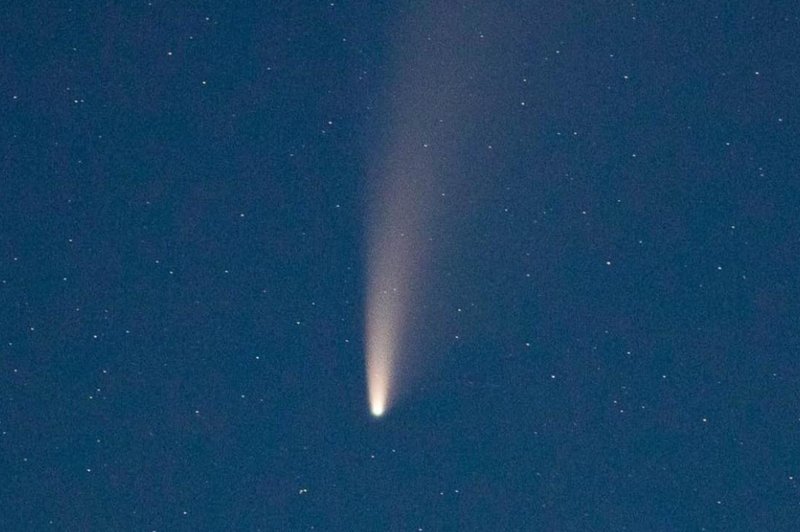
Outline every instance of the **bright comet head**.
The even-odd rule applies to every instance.
[[[383,403],[373,403],[375,404],[371,404],[371,412],[374,417],[380,417],[384,414],[385,408]]]

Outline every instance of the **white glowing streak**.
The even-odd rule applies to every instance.
[[[390,385],[391,366],[390,347],[386,335],[375,329],[368,337],[367,374],[370,409],[373,416],[380,417],[386,410]],[[380,325],[376,323],[370,328],[377,329]]]
[[[391,196],[395,201],[384,203],[385,207],[380,213],[379,220],[371,229],[371,238],[366,308],[366,373],[370,411],[376,417],[384,415],[397,395],[398,383],[401,379],[402,368],[399,359],[399,351],[407,348],[405,337],[408,333],[408,310],[413,303],[411,299],[412,285],[418,269],[419,246],[414,245],[416,240],[409,235],[420,233],[414,222],[419,219],[414,208],[405,208],[410,203],[406,194],[397,193]]]
[[[375,286],[383,276],[379,276],[370,283],[366,336],[367,346],[367,375],[368,395],[370,410],[373,416],[378,417],[384,414],[388,406],[395,368],[398,342],[397,332],[402,318],[402,313],[398,307],[398,300],[390,293]]]
[[[470,45],[475,26],[484,27],[488,24],[504,31],[512,27],[516,16],[513,10],[497,9],[497,2],[480,3],[464,10],[453,10],[450,2],[435,0],[425,9],[408,17],[407,30],[397,33],[397,73],[386,109],[388,138],[384,139],[372,175],[376,187],[371,196],[367,216],[367,275],[365,348],[369,408],[374,417],[384,415],[407,390],[424,359],[414,357],[425,344],[426,287],[437,274],[433,259],[442,249],[433,249],[434,236],[445,226],[449,203],[442,203],[443,190],[462,185],[459,164],[467,146],[462,139],[482,137],[479,118],[485,116],[492,91],[501,89],[491,79],[496,68],[483,68],[496,59],[498,65],[507,64],[512,41],[477,47]]]
[[[440,22],[450,20],[451,13],[443,6],[426,19],[409,21],[409,35],[402,40],[398,76],[394,86],[392,103],[386,107],[391,135],[383,149],[374,174],[377,186],[370,201],[367,220],[368,240],[366,310],[366,372],[370,412],[376,416],[384,415],[402,393],[416,369],[410,352],[414,351],[415,329],[420,324],[419,303],[423,300],[424,274],[429,270],[431,229],[443,185],[440,174],[447,169],[442,153],[448,152],[448,142],[459,135],[442,134],[439,123],[450,124],[434,118],[456,116],[465,92],[454,90],[453,80],[466,78],[450,68],[442,68],[441,58],[457,55],[453,35],[461,35],[450,28],[446,32],[450,36],[442,46],[427,39],[429,31],[442,31]],[[435,141],[436,151],[429,142],[422,143],[420,139]]]

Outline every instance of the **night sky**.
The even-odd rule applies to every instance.
[[[0,26],[0,530],[399,530],[722,530],[800,530],[800,7],[795,1],[592,2],[198,2],[189,7],[157,2],[30,2],[5,5]],[[399,292],[403,304],[387,307],[398,339],[389,409],[380,419],[370,415],[365,364],[371,305],[382,287]]]

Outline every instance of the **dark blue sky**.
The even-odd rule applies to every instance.
[[[405,2],[291,2],[180,6],[156,2],[63,4],[31,1],[5,7],[0,30],[0,529],[10,530],[800,530],[800,154],[797,97],[800,92],[800,8],[792,2],[503,2],[486,18],[471,2],[428,4]],[[430,361],[383,419],[369,417],[364,373],[367,221],[379,161],[398,134],[398,116],[433,125],[450,111],[428,101],[421,116],[398,112],[398,77],[425,39],[432,47],[456,36],[461,64],[404,81],[437,96],[450,89],[438,74],[476,70],[458,83],[473,100],[445,137],[457,147],[435,163],[456,171],[443,176],[439,224],[429,227],[432,253],[421,281],[417,361]],[[450,10],[469,14],[460,25],[436,20]],[[473,64],[472,47],[492,51]]]

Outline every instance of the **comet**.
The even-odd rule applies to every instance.
[[[455,230],[463,224],[460,209],[471,203],[463,193],[479,176],[470,175],[462,161],[468,153],[466,140],[480,134],[479,119],[487,113],[486,84],[491,80],[488,57],[496,49],[473,28],[497,28],[496,35],[503,35],[508,24],[497,24],[495,7],[470,6],[455,11],[449,2],[432,2],[424,12],[411,12],[395,38],[391,63],[393,75],[387,80],[386,97],[378,115],[382,117],[373,137],[376,150],[368,164],[366,191],[366,213],[365,368],[369,411],[375,418],[385,416],[441,349],[442,319],[436,312],[445,282],[439,260],[452,246]],[[496,58],[505,60],[508,56],[505,52]]]

